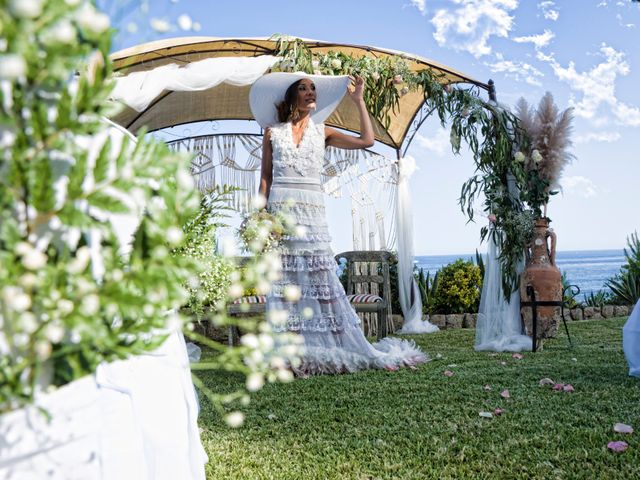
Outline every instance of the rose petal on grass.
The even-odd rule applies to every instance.
[[[493,418],[493,414],[491,412],[487,412],[481,411],[480,413],[479,411],[479,416],[483,418]]]
[[[615,452],[623,452],[628,448],[628,444],[626,442],[622,441],[612,441],[607,444],[607,448]]]
[[[494,413],[496,416],[500,416],[503,412],[504,411],[500,408],[496,408],[494,411]]]
[[[555,383],[553,387],[553,390],[558,391],[562,391],[564,388],[564,384],[560,383]]]
[[[523,357],[525,356],[520,353],[514,353],[512,356],[513,359],[515,359],[519,360],[525,358]]]
[[[613,428],[614,431],[618,433],[630,434],[634,431],[632,427],[632,426],[626,424],[620,423],[616,423]]]
[[[574,357],[571,359],[573,362],[577,362],[578,360],[578,359]]]
[[[452,377],[454,374],[454,372],[449,370],[447,370],[442,373],[447,377]]]
[[[568,385],[564,385],[563,390],[564,392],[568,392],[570,393],[575,391],[574,387],[570,384],[566,384]]]
[[[556,384],[555,383],[552,379],[548,378],[545,377],[539,381],[539,386],[552,385]]]
[[[504,389],[500,394],[501,397],[507,399],[511,397],[510,393],[508,389]]]

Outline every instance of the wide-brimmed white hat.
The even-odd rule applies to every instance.
[[[335,76],[313,75],[302,72],[273,72],[260,77],[252,86],[249,97],[250,107],[256,121],[264,128],[275,125],[278,121],[276,105],[283,101],[287,90],[292,83],[304,78],[309,78],[316,86],[316,108],[310,115],[315,124],[324,122],[337,107],[344,96],[350,81],[349,76]]]

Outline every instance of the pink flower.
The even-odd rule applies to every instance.
[[[398,75],[400,74],[393,76],[393,83],[396,84],[401,84],[403,83],[403,79],[402,75]]]
[[[626,442],[622,441],[612,441],[607,444],[607,448],[615,452],[623,452],[628,448],[628,444]]]
[[[488,220],[492,223],[496,223],[497,222],[497,218],[495,214],[489,214],[488,216]]]
[[[633,430],[632,426],[626,424],[620,423],[616,423],[613,428],[615,432],[620,433],[629,434],[633,433],[634,430]]]
[[[570,393],[575,391],[574,387],[570,384],[566,384],[568,385],[564,385],[563,390],[564,392],[568,392]]]
[[[500,394],[501,397],[507,399],[511,397],[508,389],[504,389]]]
[[[500,416],[503,412],[504,411],[500,408],[496,408],[494,411],[494,413],[496,416]]]
[[[449,370],[447,370],[443,372],[444,375],[448,377],[452,377],[454,374],[454,372]]]
[[[564,388],[564,384],[560,383],[556,383],[555,385],[554,383],[553,390],[559,391],[562,391]]]
[[[524,356],[520,353],[514,353],[512,356],[513,359],[515,359],[519,360],[524,358]]]

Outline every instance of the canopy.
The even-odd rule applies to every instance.
[[[197,91],[181,91],[165,90],[154,98],[148,106],[140,112],[128,106],[112,119],[135,134],[142,126],[151,131],[193,122],[213,120],[253,120],[248,101],[249,85],[235,85],[225,82],[205,90]],[[186,37],[156,41],[125,49],[111,55],[116,74],[120,76],[138,72],[147,72],[168,64],[185,65],[210,58],[229,57],[255,57],[275,54],[277,40],[268,38],[238,38]],[[426,68],[441,76],[441,84],[469,83],[489,91],[489,86],[451,68],[433,61],[401,52],[375,47],[341,44],[304,39],[306,46],[314,52],[321,53],[336,51],[356,57],[364,56],[381,57],[400,55],[405,59],[412,71],[419,71]],[[390,126],[387,130],[379,122],[374,121],[375,140],[397,149],[401,147],[410,129],[412,123],[424,104],[423,92],[412,92],[400,97],[400,105],[396,112],[391,114]],[[346,97],[325,124],[357,133],[359,125],[358,111]]]

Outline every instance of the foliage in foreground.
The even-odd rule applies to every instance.
[[[374,478],[407,480],[501,478],[526,479],[570,478],[582,479],[605,478],[615,480],[637,479],[640,462],[640,409],[640,380],[629,377],[621,348],[621,327],[625,319],[600,321],[573,322],[569,325],[576,347],[570,349],[564,336],[545,343],[544,350],[519,360],[506,353],[473,352],[473,330],[451,330],[415,337],[417,343],[435,359],[416,371],[404,370],[397,372],[369,371],[356,374],[299,379],[288,385],[270,385],[260,392],[247,410],[246,428],[230,430],[217,423],[217,414],[204,401],[200,421],[203,441],[208,454],[207,479],[277,478],[318,480]],[[242,380],[235,375],[207,374],[205,381],[208,386],[231,389]],[[574,393],[555,392],[550,386],[540,388],[539,381],[546,377],[575,387]],[[623,440],[629,443],[628,451],[619,454],[607,450],[608,441]],[[630,435],[615,434],[613,424],[620,422],[634,426],[636,432]],[[493,412],[497,407],[503,410],[502,415],[489,419],[478,416],[481,411]],[[451,378],[443,375],[445,369],[455,372]],[[510,398],[500,396],[506,388]]]

